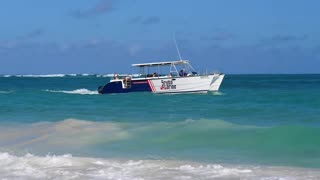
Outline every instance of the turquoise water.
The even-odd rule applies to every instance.
[[[158,95],[150,93],[140,93],[100,95],[96,92],[97,87],[107,82],[109,78],[90,76],[38,77],[0,77],[0,153],[9,153],[8,157],[23,158],[26,153],[41,157],[48,155],[58,155],[71,154],[78,157],[131,160],[156,160],[200,163],[209,164],[226,164],[238,167],[254,166],[311,168],[320,169],[320,75],[227,75],[221,87],[220,92],[201,94]]]

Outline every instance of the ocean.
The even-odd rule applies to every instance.
[[[211,92],[207,94],[166,94],[138,93],[99,95],[96,89],[109,81],[109,77],[89,74],[77,75],[56,74],[58,75],[0,75],[0,179],[135,179],[261,179],[265,180],[288,179],[320,179],[320,75],[226,75],[219,92]]]

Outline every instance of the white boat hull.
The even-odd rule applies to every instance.
[[[220,74],[213,74],[213,75],[191,76],[187,77],[165,78],[157,78],[149,79],[148,82],[153,93],[205,93],[209,91],[218,91],[223,79],[224,75]]]
[[[210,86],[209,91],[218,91],[221,85],[225,75],[223,74],[218,74],[218,75],[214,77],[212,81]]]

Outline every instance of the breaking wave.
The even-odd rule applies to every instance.
[[[317,139],[319,132],[318,128],[276,127],[261,127],[236,124],[221,120],[196,120],[188,119],[184,121],[172,122],[153,122],[137,121],[131,122],[125,121],[121,122],[111,121],[90,121],[74,119],[68,119],[63,121],[51,122],[41,122],[29,124],[5,124],[0,126],[0,152],[11,152],[20,153],[30,152],[37,155],[42,155],[50,152],[58,155],[70,153],[79,156],[107,158],[151,160],[152,161],[143,161],[143,166],[158,168],[155,173],[159,173],[159,179],[178,179],[186,174],[186,169],[192,171],[193,175],[187,175],[189,179],[197,179],[196,176],[208,175],[206,179],[220,176],[226,179],[241,179],[246,173],[255,178],[254,174],[265,175],[263,169],[249,168],[251,172],[244,166],[225,166],[236,161],[250,164],[263,161],[265,165],[290,165],[304,167],[318,167],[318,159],[306,157],[302,159],[300,164],[290,162],[302,152],[311,152],[310,150],[318,149]],[[308,171],[300,170],[276,169],[264,169],[270,172],[267,177],[274,175],[271,179],[275,179],[299,176],[306,177]],[[141,169],[129,169],[131,174],[139,170],[145,172],[129,178],[139,178],[152,179],[151,175],[146,178],[143,174],[149,172],[148,168],[141,167]],[[294,143],[296,138],[307,135],[305,139],[306,148],[299,146],[300,142]],[[125,162],[117,162],[119,171],[128,170]],[[162,170],[174,171],[171,178],[163,178],[167,172]],[[201,164],[185,163],[186,160],[195,160],[204,162]],[[108,174],[108,169],[116,168],[108,166],[98,170]],[[66,167],[66,173],[81,173],[75,167],[74,172],[69,172],[70,167]],[[36,157],[42,161],[47,160],[54,157]],[[109,159],[98,160],[104,164],[110,163]],[[88,175],[86,169],[93,168],[90,166],[83,167],[84,174]],[[222,167],[215,166],[211,164],[224,163]],[[168,164],[162,162],[174,162],[174,167]],[[0,180],[3,171],[0,163]],[[19,160],[27,157],[14,157]],[[266,146],[273,151],[265,150]],[[159,161],[171,159],[175,161]],[[292,149],[289,154],[287,149]],[[57,167],[58,170],[65,167]],[[100,177],[104,180],[109,178]],[[0,162],[5,161],[0,158]],[[211,163],[208,167],[206,163]],[[209,174],[214,172],[219,174]],[[78,164],[74,161],[73,165]],[[120,179],[117,175],[116,179]]]
[[[73,119],[69,119],[57,122],[41,122],[28,125],[24,125],[4,126],[0,127],[0,148],[13,149],[13,150],[22,151],[30,148],[34,151],[39,152],[75,152],[79,153],[88,152],[88,148],[92,147],[99,144],[106,144],[126,140],[131,137],[131,132],[127,130],[124,124],[109,122],[97,122]]]
[[[208,164],[187,161],[169,160],[142,160],[110,159],[83,157],[74,157],[70,154],[62,155],[56,155],[38,156],[30,153],[20,156],[15,155],[5,152],[0,152],[0,178],[13,179],[17,178],[22,179],[106,179],[140,180],[145,179],[194,179],[222,179],[259,179],[263,180],[268,179],[279,179],[283,180],[290,179],[318,179],[320,175],[319,171],[311,169],[280,167],[274,167],[230,165]]]
[[[70,91],[58,90],[44,90],[48,92],[59,93],[74,94],[90,95],[100,94],[96,91],[93,91],[83,88],[79,89],[73,90]]]

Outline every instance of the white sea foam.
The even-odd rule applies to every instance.
[[[123,77],[124,76],[139,77],[142,75],[140,74],[118,74],[118,76]],[[114,77],[115,74],[99,74],[97,75],[95,76],[97,77]]]
[[[280,180],[320,179],[320,172],[315,169],[306,169],[282,167],[260,167],[233,165],[207,164],[203,163],[172,160],[125,160],[109,159],[82,157],[74,157],[71,155],[48,156],[37,156],[32,154],[28,154],[20,156],[15,155],[4,152],[0,152],[0,178],[5,179],[93,179],[115,179],[130,180],[134,179],[138,180],[159,179],[211,179],[244,179],[253,180],[257,179],[266,180]]]
[[[94,74],[83,73],[85,74],[81,74],[81,76],[89,76]]]
[[[216,91],[212,91],[214,92],[210,92],[211,94],[217,96],[221,96],[226,95],[224,93]]]
[[[64,77],[67,75],[63,74],[54,74],[40,75],[34,75],[30,74],[32,75],[13,75],[16,77],[47,77],[45,78],[50,77]]]
[[[83,88],[79,89],[67,91],[63,90],[44,90],[48,92],[59,93],[74,94],[90,95],[100,94],[96,91],[93,91]]]
[[[76,74],[67,74],[67,76],[73,76],[74,77],[78,75]]]
[[[114,77],[116,75],[114,74],[103,74],[99,75],[96,75],[96,77]]]
[[[97,75],[95,76],[97,77],[114,77],[114,74],[99,74]]]
[[[86,74],[26,74],[10,75],[0,75],[0,77],[20,77],[37,78],[42,78],[61,77],[72,76],[70,77],[83,76],[91,76],[95,74],[90,74],[84,73]]]

